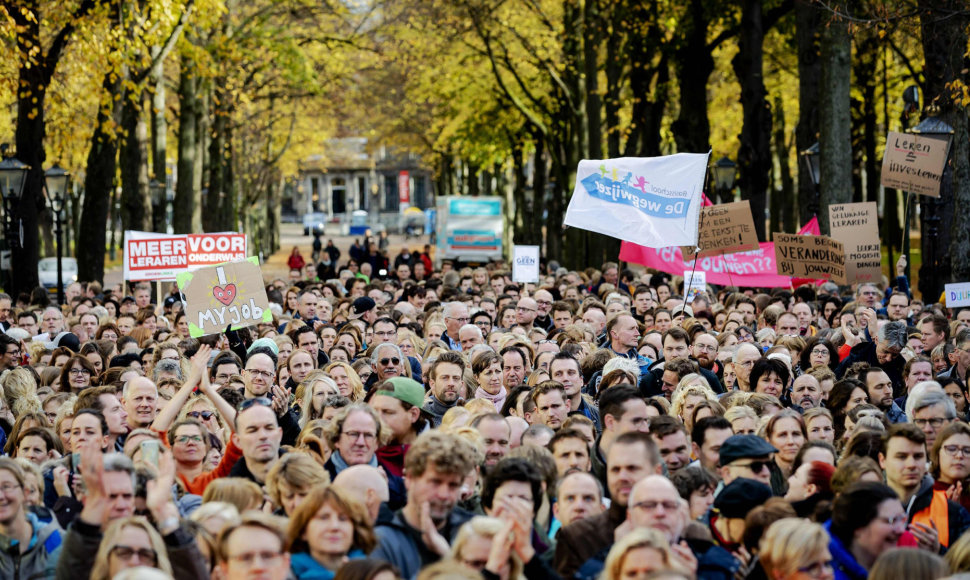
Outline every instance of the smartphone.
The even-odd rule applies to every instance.
[[[147,440],[141,442],[139,446],[140,447],[142,460],[151,465],[157,467],[159,463],[160,442],[156,440]]]

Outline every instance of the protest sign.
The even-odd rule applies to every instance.
[[[831,279],[840,284],[846,284],[844,249],[842,243],[825,236],[807,236],[775,232],[773,236],[778,273],[786,276],[816,279]]]
[[[124,231],[124,279],[132,281],[175,280],[177,274],[185,270],[187,266],[187,245],[186,236],[134,231]]]
[[[886,187],[939,198],[942,176],[948,152],[949,137],[888,132],[881,174],[881,184]]]
[[[605,160],[584,160],[579,163],[575,186],[563,224],[607,235],[644,246],[653,247],[696,245],[698,238],[698,222],[702,190],[709,154],[681,154],[651,158],[624,158]]]
[[[245,234],[229,232],[180,235],[173,235],[149,232],[126,231],[124,243],[124,279],[131,281],[175,280],[180,273],[202,267],[220,264],[226,262],[246,259],[247,251],[247,238]]]
[[[946,306],[949,308],[970,306],[970,282],[945,284],[945,294]]]
[[[513,245],[513,264],[512,273],[514,282],[535,283],[539,282],[539,246],[535,246]]]
[[[684,272],[684,294],[686,303],[692,303],[697,293],[706,291],[706,273],[703,271],[689,270]]]
[[[261,322],[272,322],[272,317],[257,257],[250,257],[245,260],[202,268],[191,272],[187,271],[179,273],[177,277],[178,286],[183,297],[190,335],[194,338],[209,334],[223,333],[227,326],[236,329],[254,325]]]
[[[710,256],[689,260],[685,259],[679,247],[648,248],[627,242],[622,242],[619,256],[621,260],[638,264],[671,274],[677,274],[695,268],[706,273],[706,282],[719,285],[776,288],[788,288],[792,283],[792,278],[778,274],[775,262],[774,244],[770,242],[760,243],[758,249],[747,252],[740,252],[718,256]],[[820,231],[817,219],[813,217],[798,233],[802,235],[818,235]]]
[[[881,248],[877,220],[877,202],[864,202],[862,203],[838,204],[829,206],[829,216],[831,236],[843,244],[845,252],[846,275],[848,283],[865,282],[880,282],[882,274],[881,257]]]
[[[684,246],[682,250],[686,258],[694,257],[696,247],[700,249],[699,256],[705,256],[759,249],[759,244],[748,200],[744,201],[703,207],[700,214],[699,235],[697,246]]]

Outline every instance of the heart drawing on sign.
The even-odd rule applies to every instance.
[[[222,287],[218,286],[213,286],[213,295],[218,301],[227,306],[233,301],[236,295],[236,288],[235,284],[228,284]]]

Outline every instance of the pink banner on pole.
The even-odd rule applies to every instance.
[[[760,244],[759,250],[698,258],[696,269],[706,273],[706,281],[711,284],[750,287],[789,287],[793,284],[798,285],[812,281],[778,275],[775,261],[774,244],[770,242]],[[681,276],[684,272],[695,268],[694,260],[685,261],[679,247],[649,248],[623,241],[619,256],[620,260],[641,264],[649,268]],[[797,233],[801,235],[821,235],[817,219],[814,217]]]

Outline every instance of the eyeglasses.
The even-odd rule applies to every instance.
[[[356,441],[363,436],[364,441],[368,443],[373,442],[376,438],[376,434],[367,432],[347,431],[349,432],[344,432],[340,435],[348,437],[352,441]]]
[[[181,444],[185,444],[190,442],[199,443],[203,441],[202,437],[198,435],[185,435],[176,438],[176,442]]]
[[[715,352],[718,348],[715,346],[706,345],[700,344],[695,344],[694,347],[697,350],[703,352]]]
[[[123,560],[130,560],[133,556],[137,556],[140,561],[155,563],[157,557],[156,553],[153,549],[145,548],[134,548],[123,545],[118,545],[112,548],[111,553]]]
[[[272,403],[269,398],[263,397],[256,397],[254,398],[246,399],[238,405],[237,413],[244,411],[249,408],[257,404],[264,406],[271,407]]]
[[[23,488],[20,484],[12,483],[6,483],[0,486],[0,492],[4,495],[8,495],[12,494],[15,490]]]
[[[928,425],[935,429],[939,428],[948,420],[944,418],[929,418],[925,419],[914,419],[912,422],[922,429]]]
[[[735,363],[737,367],[738,366],[746,368],[751,367],[755,364],[755,360],[744,361],[746,362]]]
[[[89,370],[82,368],[78,369],[70,369],[69,372],[70,375],[80,376],[81,375],[90,375],[91,373]]]
[[[963,457],[970,457],[970,447],[963,447],[956,445],[945,445],[942,447],[946,453],[952,456],[956,456],[959,455]]]
[[[401,359],[394,357],[389,358],[383,358],[378,361],[382,366],[386,366],[389,364],[398,365],[401,363]]]
[[[906,514],[899,514],[891,518],[880,516],[878,516],[875,518],[895,528],[901,525],[905,525],[907,521],[907,517]]]
[[[823,347],[819,348],[816,348],[811,351],[811,354],[822,355],[826,355],[830,354],[827,348]]]
[[[7,351],[7,355],[17,356],[21,356],[21,351],[18,347],[17,349],[9,351]]]
[[[672,501],[662,501],[649,500],[637,503],[633,507],[637,509],[641,509],[649,511],[652,511],[662,506],[665,511],[676,511],[679,507],[679,503]]]
[[[245,372],[249,373],[253,375],[262,377],[266,379],[271,379],[275,376],[273,372],[265,371],[257,369],[245,369]]]
[[[516,311],[525,312],[536,312],[536,309],[534,309],[523,307],[516,307]]]
[[[470,318],[468,317],[445,317],[448,319],[455,320],[463,324],[467,324],[470,320]]]
[[[734,464],[735,467],[745,467],[749,469],[754,473],[759,473],[763,470],[769,467],[772,463],[771,459],[766,461],[753,461],[749,463],[745,464]]]
[[[210,420],[214,415],[214,413],[210,411],[194,411],[186,413],[186,415],[195,419],[199,419],[200,417],[204,420]]]
[[[557,340],[551,339],[544,339],[537,342],[537,345],[548,344],[558,344]]]

